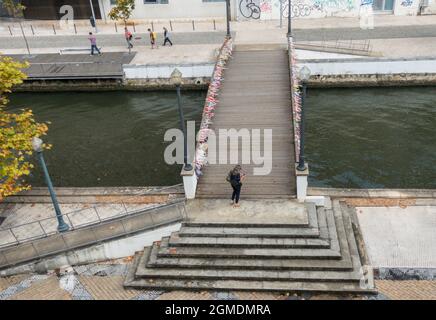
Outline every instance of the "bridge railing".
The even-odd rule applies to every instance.
[[[291,103],[293,119],[294,142],[295,148],[295,163],[297,163],[299,159],[300,151],[300,142],[301,144],[300,130],[302,115],[302,104],[299,80],[297,75],[298,73],[298,69],[296,61],[295,43],[293,37],[288,37],[288,44],[289,66],[291,86]]]
[[[215,107],[218,107],[218,94],[222,84],[223,74],[226,64],[232,53],[233,49],[233,42],[232,38],[226,38],[219,51],[219,52],[210,83],[205,101],[199,133],[199,137],[196,148],[195,157],[195,169],[197,177],[202,176],[202,169],[207,163],[208,136],[210,131],[210,125],[214,116]]]

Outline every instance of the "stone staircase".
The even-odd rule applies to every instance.
[[[281,202],[272,206],[271,221],[265,223],[263,214],[255,214],[248,220],[244,212],[238,213],[244,221],[227,223],[218,218],[214,220],[214,214],[207,214],[211,222],[199,219],[199,215],[188,216],[180,230],[137,253],[126,277],[124,287],[131,288],[169,290],[231,290],[293,292],[357,293],[368,294],[375,293],[372,277],[367,275],[361,263],[364,247],[356,241],[350,209],[345,203],[333,201],[331,207],[318,207],[310,203],[302,205],[293,202],[293,206],[301,206],[308,217],[305,221],[289,219],[289,223],[278,218],[277,212],[285,200]],[[210,204],[212,212],[214,206]]]

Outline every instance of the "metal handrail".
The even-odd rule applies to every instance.
[[[294,151],[295,155],[295,163],[298,163],[299,159],[300,145],[300,134],[299,130],[296,125],[296,124],[300,125],[296,118],[299,116],[294,103],[294,96],[295,92],[294,87],[294,71],[295,66],[292,63],[292,53],[293,55],[292,47],[295,43],[293,37],[288,37],[288,51],[289,69],[290,81],[291,89],[290,87],[291,93],[291,107],[293,122],[293,135],[295,147]]]
[[[97,205],[90,207],[77,210],[61,215],[66,218],[70,226],[70,230],[75,230],[82,227],[94,225],[124,216],[131,215],[139,212],[143,212],[179,202],[177,200],[163,205],[157,205],[147,208],[139,209],[128,211],[126,205],[127,201],[135,199],[139,196],[150,194],[154,192],[154,190],[149,190],[145,192],[140,192],[132,196],[119,201],[108,203],[111,205],[121,204],[124,210],[121,212],[110,216],[106,218],[103,218],[98,214]],[[8,246],[20,244],[33,240],[43,238],[58,233],[56,226],[57,222],[51,225],[54,226],[53,231],[47,231],[42,224],[50,220],[56,221],[56,217],[50,217],[7,228],[0,228],[0,233],[9,232],[15,240],[11,241],[1,244],[0,243],[0,248],[8,247]],[[74,224],[72,217],[75,214],[93,209],[98,218],[81,224]],[[42,232],[41,234],[27,237],[21,239],[16,233],[17,229],[31,225],[38,225]],[[164,190],[174,188],[182,184],[177,185],[165,187],[159,190]]]
[[[93,237],[85,239],[79,243],[75,242],[71,243],[66,239],[70,236],[74,236],[69,232],[59,233],[56,241],[62,242],[63,246],[56,245],[52,248],[42,248],[37,246],[35,242],[30,242],[30,246],[34,249],[32,255],[17,256],[9,257],[7,254],[7,249],[9,248],[20,249],[10,245],[6,248],[4,247],[0,248],[0,268],[11,266],[38,258],[41,259],[56,254],[70,250],[83,247],[97,243],[126,236],[140,232],[165,226],[179,221],[186,218],[186,212],[185,199],[179,199],[170,203],[136,213],[120,219],[115,219],[104,221],[100,224],[95,224],[87,226],[80,230],[92,233]],[[178,207],[178,217],[173,219],[172,221],[167,220],[154,222],[153,216],[151,216],[151,222],[134,229],[125,227],[129,224],[128,219],[143,216],[149,214],[155,213],[172,207]],[[112,226],[114,222],[122,226],[123,231],[121,233],[116,231],[114,233],[104,234],[104,235],[96,233],[100,228],[106,228]]]

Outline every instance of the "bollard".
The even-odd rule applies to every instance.
[[[170,30],[173,31],[173,28],[171,20],[169,22],[170,26]]]
[[[214,30],[216,30],[216,23],[215,19],[213,20]]]
[[[116,33],[118,33],[117,24],[115,23],[114,22],[115,28]]]
[[[13,36],[12,30],[11,29],[9,25],[8,28],[11,36]]]
[[[151,25],[151,30],[154,31],[154,24],[152,20]]]
[[[194,20],[192,20],[192,23],[193,31],[195,31],[195,27]]]
[[[136,27],[134,21],[133,23],[133,29],[136,34]]]
[[[77,34],[77,30],[76,25],[75,23],[74,26],[75,34]]]
[[[35,35],[34,29],[32,25],[30,25],[31,29],[33,35]]]
[[[56,30],[54,24],[52,24],[53,29],[55,36],[56,34]]]

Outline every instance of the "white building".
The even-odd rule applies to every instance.
[[[291,9],[291,17],[302,18],[316,18],[333,16],[346,17],[353,17],[361,15],[369,11],[378,14],[405,15],[436,14],[436,0],[292,0]],[[225,0],[136,0],[136,7],[132,19],[174,19],[225,18]],[[231,0],[232,20],[261,19],[266,20],[279,19],[281,10],[284,17],[288,16],[288,0]],[[100,8],[102,16],[106,16],[115,0],[99,0]]]

